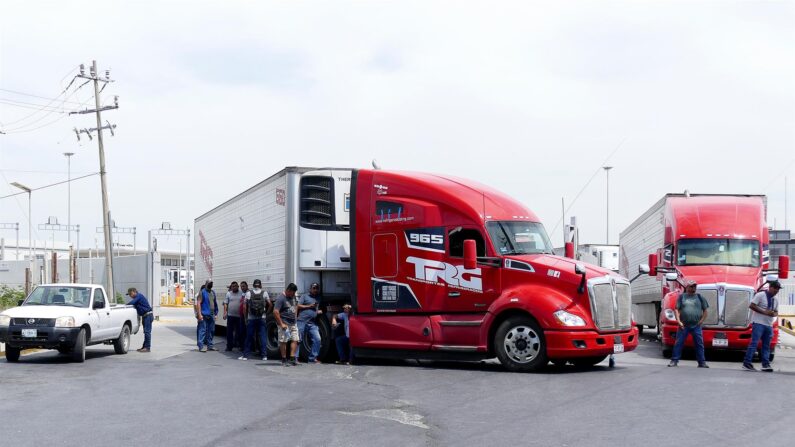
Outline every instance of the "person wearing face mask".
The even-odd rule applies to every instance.
[[[243,355],[238,358],[240,360],[247,360],[251,353],[254,337],[259,338],[262,361],[267,360],[267,346],[265,326],[265,316],[272,306],[268,293],[261,288],[261,281],[257,278],[253,283],[253,288],[250,292],[246,300],[247,316],[246,338]]]

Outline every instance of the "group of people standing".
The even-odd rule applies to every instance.
[[[232,281],[222,302],[223,310],[222,318],[226,320],[227,334],[226,352],[238,350],[242,353],[237,359],[245,361],[251,357],[255,341],[259,342],[259,355],[263,360],[267,360],[266,315],[272,314],[278,327],[278,337],[282,366],[298,366],[299,344],[301,337],[308,335],[311,339],[311,348],[307,355],[308,364],[320,363],[318,357],[321,346],[321,335],[316,319],[323,311],[319,308],[321,299],[319,283],[310,284],[309,292],[297,297],[298,287],[291,282],[274,301],[262,287],[261,280],[255,279],[250,290],[246,281]],[[219,308],[212,281],[207,281],[196,296],[195,311],[197,322],[197,344],[200,352],[215,351],[213,337]],[[347,317],[350,311],[350,305],[342,313],[332,316],[332,324],[336,327],[338,319],[343,322],[346,334],[336,341],[341,362],[347,363],[350,359],[348,338],[349,334]]]
[[[708,368],[705,358],[702,325],[707,318],[709,305],[706,299],[697,293],[697,281],[690,280],[685,283],[685,291],[678,296],[674,311],[675,318],[679,327],[669,366],[674,367],[678,366],[687,337],[692,335],[698,367],[703,368]],[[770,362],[770,349],[773,333],[773,326],[778,315],[778,301],[776,297],[781,288],[780,281],[769,281],[767,290],[761,291],[754,295],[749,306],[751,310],[752,333],[742,366],[744,370],[753,371],[757,370],[751,362],[761,340],[761,370],[765,372],[773,372]]]

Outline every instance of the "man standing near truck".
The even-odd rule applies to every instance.
[[[231,351],[236,348],[243,348],[242,326],[240,309],[242,300],[244,299],[244,294],[239,289],[239,284],[234,280],[230,285],[230,289],[227,293],[223,304],[224,310],[223,319],[227,321],[227,342],[226,351]]]
[[[296,322],[297,302],[295,295],[298,287],[293,283],[290,283],[285,290],[285,292],[277,297],[274,307],[273,314],[279,328],[279,334],[280,352],[283,366],[297,366],[295,356],[297,344],[300,339]],[[288,357],[287,346],[288,342],[290,344],[289,359],[289,363],[287,359]]]
[[[693,280],[688,280],[685,284],[685,292],[678,297],[674,311],[675,317],[679,327],[677,331],[677,338],[674,347],[669,367],[676,367],[681,357],[684,345],[688,335],[692,335],[697,360],[699,368],[708,368],[705,358],[702,325],[708,314],[708,302],[701,295],[697,293],[697,283]]]
[[[311,338],[312,344],[310,353],[307,360],[309,364],[320,363],[317,358],[320,351],[321,343],[321,338],[318,326],[315,321],[318,314],[323,313],[318,309],[320,298],[321,300],[319,283],[311,283],[309,293],[302,295],[297,305],[298,313],[297,323],[299,338],[308,332]],[[298,361],[300,346],[295,353],[295,360]]]
[[[131,299],[128,305],[134,306],[142,322],[144,333],[144,339],[143,346],[136,351],[138,352],[146,353],[150,352],[151,346],[151,335],[153,319],[154,319],[152,308],[147,299],[143,294],[138,293],[136,288],[129,288],[127,294]]]
[[[213,281],[208,281],[205,286],[197,298],[196,307],[196,312],[198,324],[198,338],[197,343],[200,352],[214,351],[213,340],[215,325],[215,318],[218,314],[218,310],[216,294],[212,289],[213,285]]]
[[[758,344],[761,338],[761,351],[762,371],[767,372],[773,372],[770,362],[770,346],[773,335],[773,325],[778,315],[778,301],[775,297],[782,287],[778,280],[769,282],[768,290],[757,293],[751,301],[749,307],[752,311],[752,337],[746,352],[743,364],[743,369],[750,371],[755,371],[752,361]]]
[[[253,283],[253,289],[247,293],[245,301],[245,307],[247,310],[244,315],[247,315],[246,332],[246,336],[243,353],[238,359],[241,360],[248,360],[255,340],[259,340],[260,352],[263,361],[267,361],[267,344],[265,324],[265,317],[271,306],[271,302],[268,293],[261,288],[261,280],[255,279]]]

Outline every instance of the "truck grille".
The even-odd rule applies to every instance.
[[[14,326],[39,327],[54,327],[55,323],[55,319],[33,318],[12,318],[11,324]]]
[[[704,290],[697,292],[704,298],[705,298],[708,304],[708,311],[707,317],[704,322],[704,325],[717,325],[719,321],[719,315],[717,311],[718,307],[718,294],[717,290]]]
[[[727,290],[725,294],[724,322],[726,326],[739,326],[744,327],[748,325],[749,307],[750,299],[751,297],[749,291],[735,290]]]
[[[742,288],[738,285],[712,284],[699,286],[698,293],[707,300],[709,306],[707,317],[704,322],[704,326],[717,327],[747,327],[749,320],[749,305],[752,294],[752,289],[748,288]]]
[[[626,329],[631,326],[631,295],[629,285],[624,283],[613,283],[608,277],[603,278],[597,278],[589,289],[593,319],[598,329],[603,330],[611,330]]]

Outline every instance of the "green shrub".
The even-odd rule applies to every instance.
[[[0,285],[0,311],[13,307],[18,306],[18,301],[24,299],[25,295],[24,290],[18,288],[14,288],[4,285]]]

